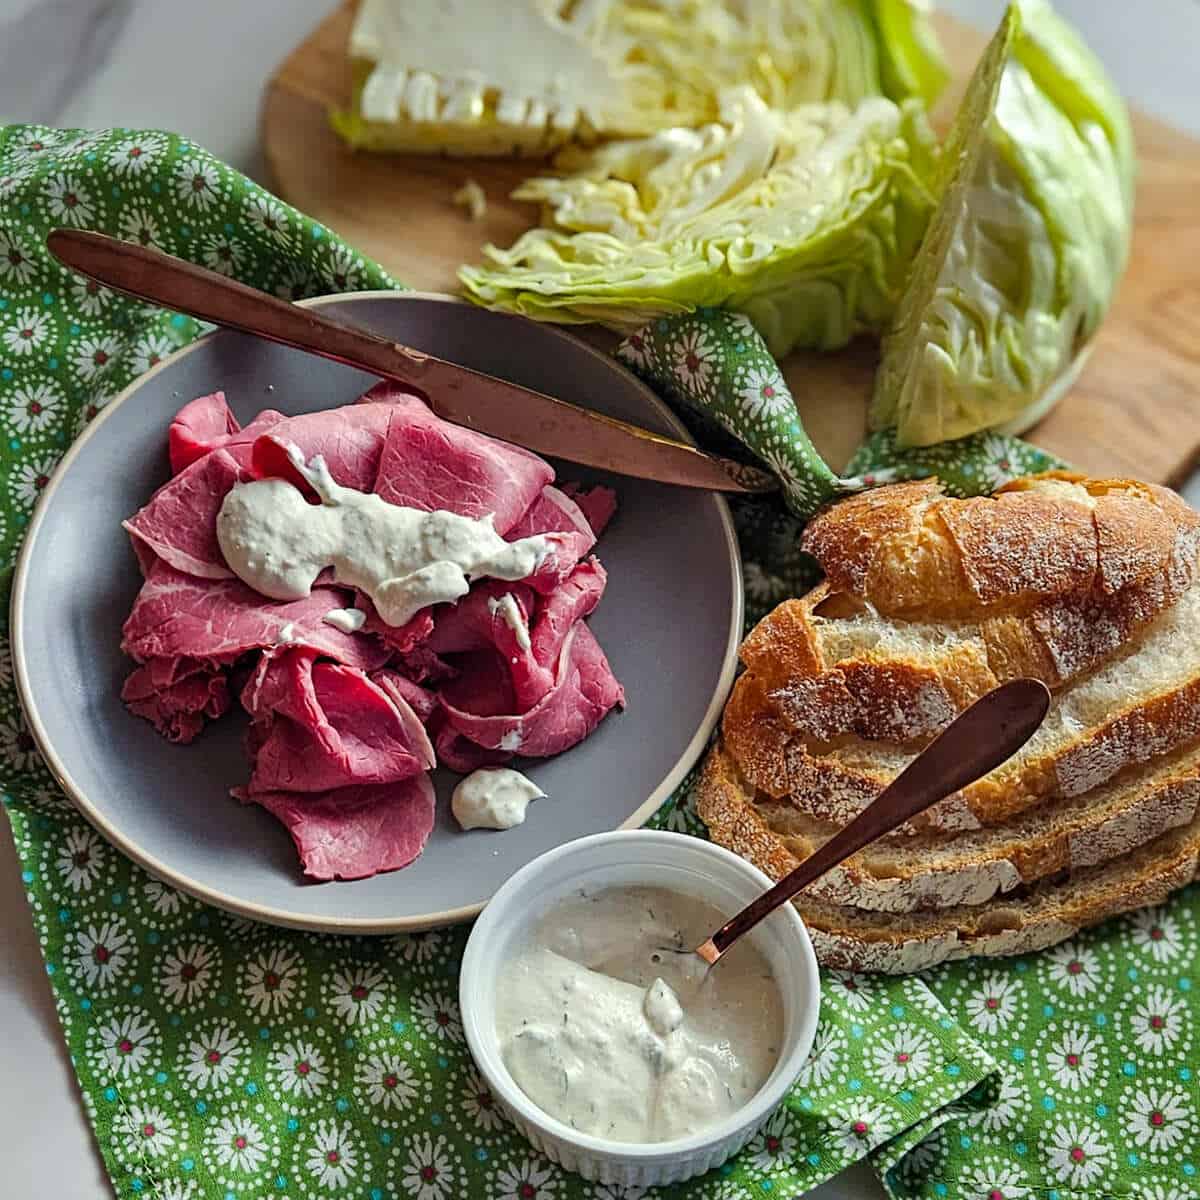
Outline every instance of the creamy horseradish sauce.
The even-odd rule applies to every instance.
[[[516,770],[502,767],[498,768],[481,768],[462,779],[455,788],[452,797],[452,812],[462,829],[467,830],[478,828],[509,829],[524,822],[529,801],[546,796],[531,780]]]
[[[725,1119],[758,1092],[775,1066],[783,1038],[783,1010],[779,987],[764,956],[744,938],[710,972],[696,955],[671,953],[666,947],[691,950],[726,919],[710,904],[664,889],[640,887],[580,892],[556,906],[506,964],[497,980],[496,1029],[503,1059],[517,1085],[544,1111],[578,1131],[617,1141],[647,1143],[687,1137]]]
[[[446,511],[426,511],[388,503],[379,496],[343,487],[333,480],[322,456],[306,464],[294,445],[288,451],[293,465],[313,488],[322,503],[313,506],[292,483],[276,478],[236,484],[225,497],[217,519],[218,543],[229,568],[253,589],[273,599],[290,600],[306,597],[320,572],[332,566],[337,583],[355,587],[368,594],[385,623],[400,627],[428,605],[456,600],[468,592],[470,580],[484,576],[513,582],[531,575],[554,544],[545,534],[508,542],[495,532],[491,516],[476,520]]]

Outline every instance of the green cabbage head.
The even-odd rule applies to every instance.
[[[871,418],[874,428],[895,427],[898,445],[929,445],[998,425],[1016,433],[1035,422],[1070,385],[1107,310],[1128,256],[1132,220],[1135,166],[1132,134],[1125,105],[1095,57],[1044,0],[1013,2],[977,68],[941,158],[940,204],[930,223],[888,336],[874,391]]]

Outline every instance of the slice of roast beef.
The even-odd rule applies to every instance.
[[[603,652],[585,622],[575,623],[563,642],[556,667],[554,687],[535,706],[523,713],[501,707],[512,692],[501,663],[493,654],[488,665],[481,654],[471,670],[464,668],[459,678],[444,685],[439,695],[449,725],[469,740],[485,748],[532,757],[546,757],[562,752],[585,738],[615,705],[624,703],[624,690],[614,677]]]
[[[261,412],[243,429],[228,406],[224,393],[219,391],[192,401],[179,411],[169,427],[168,435],[169,457],[173,474],[178,474],[206,454],[233,444],[252,442],[268,429],[287,419],[281,412],[268,409]]]
[[[587,489],[576,483],[564,483],[560,489],[579,506],[597,539],[602,534],[614,515],[617,507],[617,497],[614,490],[600,484]]]
[[[550,535],[552,547],[526,582],[542,594],[550,592],[569,575],[579,561],[595,544],[595,536],[580,507],[563,492],[552,486],[547,486],[506,536],[509,540],[538,535]]]
[[[434,766],[434,752],[419,720],[402,696],[375,683],[360,670],[317,660],[308,651],[292,650],[265,655],[242,693],[242,702],[256,724],[254,764],[247,792],[251,797],[270,791],[321,792],[361,783],[389,783],[404,779]]]
[[[175,743],[188,743],[198,736],[207,720],[219,718],[231,707],[231,699],[226,667],[184,657],[152,658],[134,670],[125,681],[121,694],[123,700],[133,713],[152,722],[160,734]]]
[[[429,511],[441,508],[478,520],[492,513],[496,530],[503,536],[512,529],[554,476],[551,466],[530,452],[440,419],[418,398],[401,394],[386,406],[392,415],[375,489],[388,502]]]
[[[352,592],[342,589],[317,585],[307,598],[279,603],[265,598],[237,579],[208,580],[174,570],[161,561],[155,562],[123,627],[122,650],[139,661],[189,656],[196,659],[231,660],[253,650],[289,644],[308,648],[343,664],[367,670],[378,669],[388,658],[390,651],[367,633],[344,633],[324,620],[325,615],[352,602]]]
[[[435,820],[435,793],[428,774],[420,773],[398,782],[353,786],[314,794],[283,791],[261,792],[249,798],[273,814],[286,828],[294,841],[305,876],[316,881],[359,879],[405,867],[421,854]]]

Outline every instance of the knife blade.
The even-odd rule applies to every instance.
[[[55,229],[46,237],[49,250],[62,264],[112,289],[226,328],[248,333],[363,370],[416,391],[442,418],[541,453],[614,473],[676,485],[726,492],[767,492],[779,486],[768,472],[725,458],[505,380],[426,353],[279,298],[162,251],[84,230]]]

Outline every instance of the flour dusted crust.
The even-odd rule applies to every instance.
[[[955,899],[946,907],[910,912],[879,912],[831,898],[812,889],[795,902],[811,934],[818,958],[825,966],[897,974],[923,970],[945,961],[977,955],[998,956],[1019,954],[1048,947],[1084,928],[1118,914],[1162,901],[1173,891],[1196,879],[1200,860],[1200,820],[1194,815],[1195,789],[1183,806],[1192,810],[1192,819],[1109,861],[1079,866],[1063,879],[1049,878],[1010,895],[993,895],[987,904]],[[728,757],[717,748],[705,764],[697,807],[714,839],[759,866],[773,878],[781,878],[799,861],[748,797]],[[997,865],[993,879],[1006,878],[1005,870]],[[1142,815],[1151,820],[1149,804]]]
[[[892,485],[839,502],[811,521],[802,543],[825,570],[825,581],[803,598],[786,601],[759,623],[742,646],[745,671],[734,688],[699,787],[698,808],[714,838],[776,875],[784,874],[863,808],[960,711],[1002,681],[1031,674],[1049,684],[1055,696],[1046,724],[1017,757],[824,878],[802,905],[824,961],[881,970],[910,970],[971,953],[1015,953],[1052,943],[1084,925],[1134,905],[1117,896],[1158,898],[1193,875],[1200,838],[1200,583],[1200,517],[1169,490],[1144,483],[1051,473],[1017,480],[992,497],[952,500],[934,480]]]

